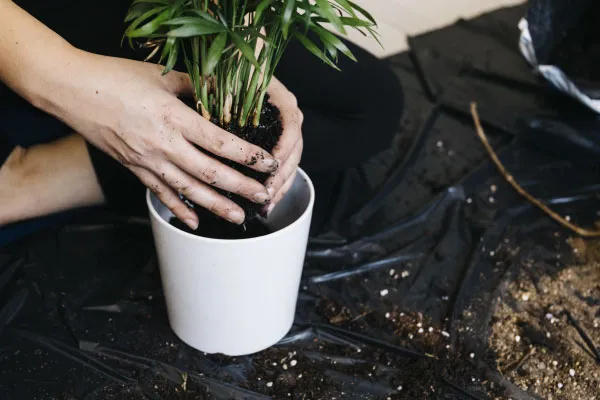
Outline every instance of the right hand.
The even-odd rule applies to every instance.
[[[212,124],[179,100],[178,96],[191,96],[193,90],[189,77],[185,74],[173,71],[162,77],[162,66],[154,64],[96,55],[76,50],[73,58],[67,64],[65,73],[73,77],[49,89],[52,93],[40,107],[61,119],[90,142],[116,159],[128,168],[181,220],[194,229],[198,226],[197,215],[180,200],[179,193],[195,203],[236,224],[241,224],[246,219],[243,210],[231,200],[217,193],[211,186],[235,193],[259,204],[267,204],[271,198],[263,185],[196,149],[194,144],[213,154],[248,166],[260,172],[273,173],[278,169],[278,161],[265,151]]]

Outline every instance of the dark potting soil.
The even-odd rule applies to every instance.
[[[241,226],[229,222],[213,214],[204,208],[196,207],[195,211],[200,221],[198,229],[194,231],[185,224],[175,217],[171,218],[171,224],[182,231],[204,237],[216,239],[227,239],[232,240],[241,239],[245,239],[263,236],[271,233],[268,227],[262,223],[260,219],[256,218],[247,219],[245,223]]]
[[[600,15],[600,2],[595,1],[590,5],[588,10],[583,14],[581,20],[573,27],[562,35],[550,56],[550,60],[549,64],[559,66],[572,80],[600,83],[600,24],[598,24],[598,18]]]
[[[219,193],[231,199],[243,209],[246,215],[246,222],[241,225],[236,225],[216,216],[205,209],[196,205],[188,200],[185,201],[197,214],[200,224],[195,231],[174,217],[170,221],[172,225],[186,232],[204,237],[220,239],[245,239],[263,236],[271,233],[258,217],[261,209],[264,205],[254,203],[238,195],[223,190],[217,189]],[[261,121],[258,127],[250,125],[241,128],[234,122],[222,128],[246,141],[259,147],[271,154],[282,133],[282,127],[279,109],[268,101],[267,95],[261,113]],[[246,166],[211,154],[211,156],[228,166],[259,182],[263,183],[269,178],[270,174],[258,172]],[[219,122],[216,118],[211,122],[220,126]],[[259,159],[253,158],[250,163],[256,163]],[[206,153],[204,149],[199,149]]]
[[[552,263],[537,263],[531,266],[536,270],[524,271],[509,285],[508,290],[495,312],[489,346],[496,355],[497,368],[503,376],[522,389],[547,400],[563,400],[597,399],[600,392],[600,347],[600,305],[597,300],[600,294],[600,240],[585,241],[577,238],[568,240],[580,262],[557,273]],[[506,399],[502,392],[493,392],[494,399]]]

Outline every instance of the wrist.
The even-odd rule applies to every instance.
[[[54,90],[62,84],[67,79],[78,79],[70,74],[72,60],[77,52],[73,46],[12,1],[0,1],[0,80],[18,94],[37,107],[44,109],[47,105],[52,103],[56,94]]]
[[[52,52],[52,61],[35,67],[30,77],[23,85],[21,92],[22,96],[35,107],[45,112],[56,116],[61,114],[60,110],[64,106],[65,100],[68,96],[73,84],[79,80],[81,76],[81,71],[85,56],[81,50],[67,44]]]

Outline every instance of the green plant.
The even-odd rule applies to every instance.
[[[197,109],[206,119],[215,120],[223,127],[237,121],[239,128],[251,123],[258,127],[267,89],[276,68],[290,40],[296,39],[313,54],[335,69],[339,52],[355,61],[354,56],[344,43],[326,27],[332,27],[338,34],[346,35],[346,28],[358,29],[361,33],[376,38],[375,21],[369,13],[350,0],[134,0],[125,21],[129,24],[125,36],[133,47],[133,40],[144,39],[143,47],[153,48],[147,59],[158,57],[160,63],[165,65],[164,73],[171,71],[182,56],[195,89],[195,100]],[[316,43],[308,37],[310,32],[319,39]]]

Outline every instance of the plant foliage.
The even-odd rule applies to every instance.
[[[345,36],[347,28],[356,29],[362,33],[376,38],[375,21],[369,13],[350,0],[134,0],[125,20],[128,24],[125,36],[133,47],[134,40],[143,40],[144,46],[153,49],[147,59],[158,57],[158,62],[165,65],[164,74],[173,69],[182,56],[194,86],[197,109],[207,119],[217,118],[222,127],[236,121],[241,128],[250,122],[258,126],[265,96],[276,67],[291,39],[297,40],[314,55],[335,69],[339,53],[356,61],[350,50],[332,31]],[[300,65],[297,73],[302,73]],[[319,38],[316,42],[311,37]]]

